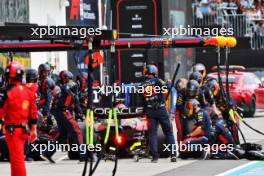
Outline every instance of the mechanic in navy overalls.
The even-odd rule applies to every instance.
[[[146,79],[141,85],[144,90],[143,97],[144,95],[144,102],[145,112],[148,118],[148,124],[149,140],[150,152],[152,156],[152,158],[151,162],[156,163],[158,162],[159,155],[158,152],[158,144],[157,140],[158,124],[160,124],[167,141],[168,144],[171,144],[171,146],[175,146],[175,141],[173,133],[173,131],[167,111],[165,105],[165,100],[163,95],[164,91],[166,88],[165,83],[157,77],[158,75],[158,68],[154,65],[147,65],[145,71],[145,77]],[[176,162],[176,152],[172,150],[170,150],[171,156],[171,162]]]

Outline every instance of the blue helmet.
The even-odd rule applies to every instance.
[[[146,66],[145,75],[152,75],[156,77],[158,76],[158,70],[157,66],[153,65],[154,64],[150,64]]]
[[[202,82],[202,78],[203,80],[201,73],[199,72],[192,72],[189,77],[189,80],[194,80],[198,82],[200,85]]]
[[[179,81],[178,79],[175,86],[177,91],[180,92],[187,87],[188,80],[184,78],[180,78]]]
[[[199,91],[199,83],[195,80],[190,80],[187,84],[187,89],[186,87],[187,91],[187,96],[190,98],[194,98],[198,95]]]
[[[193,71],[196,72],[200,72],[202,76],[203,79],[205,79],[206,75],[206,67],[203,65],[205,64],[199,63],[195,64],[193,67]]]

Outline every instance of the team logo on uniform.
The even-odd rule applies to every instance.
[[[28,109],[29,105],[29,101],[28,100],[24,100],[22,103],[22,109],[24,110]]]

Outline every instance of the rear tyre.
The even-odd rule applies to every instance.
[[[164,135],[162,130],[160,126],[159,126],[157,135],[158,139],[158,151],[161,159],[162,158],[168,158],[170,155],[169,151],[163,149],[165,149],[165,148],[163,144],[164,144],[168,143],[166,141],[165,135]]]
[[[254,96],[251,101],[251,102],[248,107],[248,111],[246,112],[245,113],[245,117],[254,117],[256,110],[256,100]]]
[[[71,160],[78,160],[79,158],[79,153],[80,152],[76,151],[69,150],[68,153],[68,158]],[[71,141],[73,140],[69,140],[69,146],[70,145],[72,149],[72,142],[70,142]]]

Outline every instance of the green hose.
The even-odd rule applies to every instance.
[[[94,112],[92,110],[88,109],[86,113],[86,118],[85,122],[86,128],[86,144],[94,144]]]
[[[115,135],[118,136],[119,136],[118,122],[117,115],[117,110],[115,107],[113,110],[114,119],[115,131]]]
[[[107,125],[105,139],[104,140],[104,144],[107,144],[109,137],[111,124],[112,116],[112,108],[109,112],[108,117]]]

